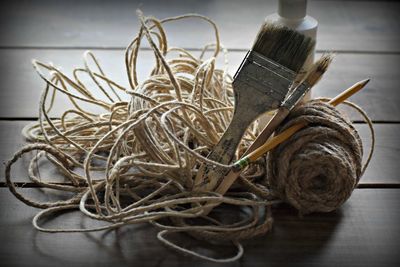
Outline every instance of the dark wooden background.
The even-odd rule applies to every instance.
[[[400,130],[400,88],[400,1],[309,1],[309,13],[319,21],[317,56],[326,51],[336,51],[336,59],[326,75],[313,92],[313,96],[333,96],[357,81],[369,77],[371,81],[366,90],[350,99],[365,109],[375,123],[377,138],[375,155],[359,186],[348,201],[338,211],[328,214],[313,214],[300,219],[294,210],[286,206],[276,209],[274,229],[265,236],[245,242],[245,256],[231,266],[400,266],[399,244],[400,240],[400,178],[399,174],[400,150],[399,134]],[[213,19],[220,27],[222,42],[230,51],[230,72],[234,73],[264,17],[276,10],[276,1],[219,1],[215,0],[157,1],[0,1],[0,159],[5,162],[24,142],[20,133],[23,126],[37,118],[39,94],[44,85],[30,64],[32,58],[51,62],[67,71],[82,64],[82,53],[89,48],[98,56],[107,73],[121,83],[126,84],[123,55],[125,47],[136,33],[139,25],[134,11],[139,7],[147,14],[161,18],[193,12],[203,14]],[[37,232],[31,225],[31,219],[38,210],[26,206],[14,198],[4,185],[4,165],[0,165],[0,266],[189,266],[213,266],[213,264],[181,255],[164,247],[156,239],[156,232],[152,227],[144,225],[125,227],[116,232],[88,234],[49,234]],[[170,44],[197,51],[204,44],[213,40],[207,24],[189,20],[186,24],[173,23],[167,26]],[[44,199],[52,197],[39,188],[32,188],[26,177],[27,161],[19,162],[13,172],[14,180],[25,184],[22,192],[29,196]],[[151,67],[150,50],[143,49],[140,73],[142,78]],[[368,147],[368,129],[355,114],[350,114],[360,132]],[[57,182],[61,179],[54,170],[48,170],[41,175]],[[68,214],[63,221],[54,222],[69,227],[78,223]],[[60,108],[55,110],[55,116],[64,108],[65,100],[59,99]]]

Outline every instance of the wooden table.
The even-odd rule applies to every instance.
[[[327,50],[337,52],[336,59],[327,74],[313,92],[313,96],[333,96],[356,81],[369,77],[372,81],[363,92],[350,99],[363,107],[374,121],[377,135],[376,153],[358,188],[343,207],[329,214],[315,214],[299,218],[294,210],[286,205],[274,212],[275,223],[272,231],[266,235],[245,242],[245,256],[231,266],[400,266],[398,247],[400,243],[400,182],[399,169],[400,96],[398,92],[400,81],[400,21],[399,17],[400,3],[395,1],[309,1],[309,11],[320,23],[317,47],[318,55]],[[37,118],[39,96],[44,84],[34,72],[29,61],[33,58],[53,62],[67,71],[81,63],[81,55],[86,48],[95,52],[107,72],[118,81],[127,85],[124,69],[123,55],[125,47],[139,28],[134,9],[140,7],[144,12],[161,18],[192,12],[203,14],[215,20],[220,27],[222,41],[230,50],[230,72],[234,72],[252,41],[263,17],[277,9],[274,1],[216,1],[210,0],[152,1],[107,1],[1,1],[0,32],[0,67],[2,81],[0,91],[0,159],[7,160],[24,142],[20,134],[22,127]],[[166,248],[157,241],[155,228],[145,225],[131,226],[107,233],[79,234],[49,234],[36,231],[31,224],[32,217],[38,210],[26,206],[11,195],[5,185],[2,165],[0,183],[0,266],[210,266],[217,265],[179,254]],[[185,24],[172,24],[167,27],[171,45],[197,50],[213,38],[206,25],[192,21]],[[21,161],[13,172],[16,181],[24,185],[22,192],[29,196],[44,199],[51,197],[26,181],[26,162]],[[150,66],[150,51],[144,48],[140,73],[143,78]],[[367,126],[357,117],[351,115],[364,140],[368,140]],[[68,217],[63,221],[57,222],[68,227],[74,220]],[[48,170],[49,179],[59,179],[54,171]]]

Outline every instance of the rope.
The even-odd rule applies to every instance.
[[[371,131],[372,144],[364,166],[362,166],[363,152],[362,142],[358,133],[351,122],[345,118],[337,109],[319,100],[314,100],[294,109],[277,131],[278,133],[295,124],[307,121],[308,127],[304,128],[269,153],[267,161],[267,181],[271,190],[281,198],[297,208],[302,215],[313,212],[330,212],[341,206],[349,197],[358,183],[372,156],[374,144],[374,135],[372,124],[368,124]],[[364,117],[369,118],[360,110]]]

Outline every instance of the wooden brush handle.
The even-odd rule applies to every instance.
[[[252,152],[259,147],[265,143],[275,130],[282,122],[287,116],[290,112],[288,108],[282,107],[281,106],[278,110],[270,120],[268,123],[256,138],[254,142],[249,146],[242,156],[245,156]]]
[[[248,148],[242,156],[242,157],[247,155],[255,150],[266,142],[275,130],[287,116],[290,112],[286,107],[281,107],[273,117],[251,145]],[[231,170],[225,178],[221,183],[217,189],[216,192],[223,194],[227,191],[240,174],[240,172],[236,172],[236,173]]]
[[[242,108],[235,112],[231,122],[219,142],[208,156],[209,159],[223,164],[227,164],[231,163],[241,139],[249,125],[254,121],[258,114],[251,112],[248,109]],[[195,188],[199,190],[213,190],[219,181],[225,174],[229,170],[217,166],[213,167],[208,164],[203,164],[200,169],[195,181]],[[205,180],[203,182],[202,178],[203,176]]]
[[[287,116],[290,111],[284,107],[280,107],[273,117],[251,145],[245,152],[242,156],[245,156],[252,152],[259,147],[265,143],[275,130]],[[236,180],[239,176],[241,172],[235,172],[231,169],[221,182],[215,191],[221,194],[225,194],[231,186]],[[218,204],[209,207],[205,210],[205,214],[207,214]]]

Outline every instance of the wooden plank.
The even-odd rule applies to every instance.
[[[261,237],[259,243],[248,248],[247,256],[253,264],[251,266],[262,266],[269,262],[280,264],[286,262],[291,266],[397,266],[400,261],[396,246],[400,239],[397,222],[400,216],[394,212],[399,205],[400,190],[396,189],[357,189],[349,200],[336,212],[329,214],[318,214],[304,217],[299,224],[297,219],[283,209],[275,211],[275,227],[270,236]]]
[[[45,83],[34,70],[30,60],[37,59],[47,63],[52,62],[66,72],[72,77],[71,69],[75,67],[82,67],[84,66],[82,57],[84,50],[74,51],[76,50],[43,50],[9,49],[0,51],[0,55],[4,56],[0,61],[0,70],[2,70],[2,76],[5,81],[1,87],[0,99],[1,103],[0,117],[12,117],[16,118],[25,117],[38,117],[39,111],[39,101],[42,90],[45,88]],[[95,51],[100,57],[101,63],[103,63],[106,73],[109,73],[112,78],[126,86],[127,82],[123,53],[122,51]],[[52,116],[59,116],[62,110],[72,107],[67,97],[57,97],[57,106]],[[142,63],[143,68],[147,70],[151,68],[151,60],[146,57]],[[85,76],[81,75],[85,81]],[[91,107],[91,105],[86,105],[86,107]],[[98,110],[97,111],[104,112],[104,110]],[[49,73],[44,71],[45,75]]]
[[[334,96],[357,81],[370,77],[371,81],[363,92],[358,94],[351,99],[365,109],[372,119],[378,121],[400,121],[400,94],[398,94],[398,84],[400,84],[400,70],[398,66],[400,55],[372,54],[346,54],[337,54],[337,55],[329,70],[314,90],[313,96]],[[38,103],[44,83],[35,72],[30,63],[33,57],[45,62],[52,62],[70,75],[72,67],[83,66],[82,55],[85,50],[19,49],[2,49],[0,53],[0,70],[4,81],[0,84],[0,118],[33,118],[38,116]],[[107,74],[114,80],[125,86],[128,86],[124,61],[123,51],[111,51],[97,50],[93,51],[98,57]],[[139,77],[142,82],[147,76],[153,64],[153,57],[152,52],[143,50],[140,55],[138,69]],[[229,72],[233,75],[244,56],[244,52],[230,52]],[[68,107],[72,107],[66,97],[59,97],[53,115],[58,116]],[[360,119],[355,114],[350,114],[351,119]],[[223,66],[220,58],[219,67]],[[198,50],[192,53],[199,54]]]
[[[222,42],[230,48],[248,49],[251,45],[257,31],[265,16],[274,12],[277,8],[276,1],[216,1],[174,0],[167,3],[157,0],[143,1],[77,1],[52,1],[48,0],[39,2],[27,1],[2,1],[1,5],[0,28],[1,41],[0,46],[5,47],[112,47],[124,47],[137,31],[139,23],[136,17],[135,10],[140,7],[147,15],[152,15],[161,18],[188,13],[199,13],[210,17],[220,26]],[[400,2],[386,1],[369,1],[361,3],[357,1],[310,1],[308,11],[310,15],[315,17],[320,23],[317,48],[324,50],[378,51],[399,52],[400,28],[397,11],[400,6]],[[197,48],[208,42],[213,40],[209,27],[194,20],[190,20],[183,24],[173,23],[167,27],[171,42],[175,45],[185,47]]]
[[[274,208],[274,227],[270,233],[244,242],[245,254],[241,260],[229,266],[398,266],[400,262],[397,247],[400,240],[399,213],[395,212],[400,208],[400,189],[357,189],[348,201],[338,211],[326,214],[314,214],[299,218],[294,210],[285,205]],[[2,249],[0,253],[0,260],[4,266],[30,266],[34,263],[44,267],[49,266],[108,266],[112,265],[125,266],[221,266],[190,257],[185,257],[161,245],[156,238],[156,230],[149,225],[126,226],[117,231],[82,234],[53,234],[37,232],[31,225],[31,219],[39,210],[28,207],[13,197],[6,188],[0,188],[0,237],[2,241]],[[53,222],[47,222],[46,227],[90,227],[98,224],[82,217],[78,212],[65,214]],[[39,198],[42,194],[36,189],[22,189],[22,193],[30,197]],[[51,198],[48,194],[41,199]]]
[[[27,143],[22,136],[21,133],[22,128],[30,122],[28,121],[0,121],[0,159],[3,163],[10,159],[16,151],[23,147]],[[13,181],[25,183],[30,181],[28,175],[28,168],[30,161],[36,154],[36,152],[32,152],[25,155],[14,165],[12,173]],[[68,182],[61,173],[56,170],[51,163],[41,161],[40,176],[43,181],[61,182],[60,183]],[[5,183],[5,178],[4,173],[5,169],[5,165],[1,163],[0,168],[1,177],[0,181]]]
[[[400,131],[400,124],[375,124],[376,136],[376,142],[375,153],[371,162],[366,172],[360,182],[362,185],[375,184],[400,184],[400,179],[399,175],[400,171],[398,163],[400,160],[400,155],[398,152],[400,149],[400,144],[398,134]],[[0,121],[0,152],[0,160],[5,161],[12,157],[13,153],[26,144],[20,134],[22,127],[28,123],[27,121]],[[27,171],[29,160],[35,154],[30,155],[17,162],[13,170],[14,181],[19,182],[28,182]],[[54,168],[50,163],[45,165],[41,165],[40,171],[41,179],[56,182],[66,182],[61,175]],[[369,150],[370,144],[368,129],[366,125],[357,124],[356,127],[359,131],[365,146],[365,154]],[[4,181],[4,165],[0,165],[0,182]]]
[[[400,108],[398,104],[400,101],[400,95],[397,88],[399,83],[397,79],[400,79],[400,70],[397,66],[400,61],[400,56],[396,55],[372,54],[342,54],[338,53],[328,70],[319,83],[312,89],[312,97],[334,97],[356,82],[367,78],[371,78],[370,82],[363,91],[348,99],[363,108],[373,121],[398,122],[400,118]],[[242,61],[238,51],[237,53],[231,53],[231,70],[236,70],[235,65]],[[355,113],[351,112],[347,115],[354,120],[358,120],[361,118]],[[320,55],[321,54],[317,54],[317,59]]]

